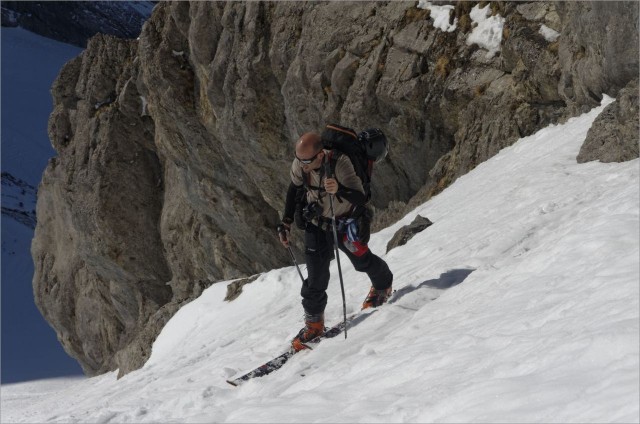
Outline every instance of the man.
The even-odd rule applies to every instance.
[[[303,349],[305,343],[324,333],[324,312],[327,302],[326,292],[330,276],[329,267],[333,254],[333,246],[334,242],[331,221],[330,195],[334,197],[333,206],[337,223],[340,223],[338,231],[338,246],[347,256],[357,271],[367,273],[372,283],[369,293],[363,304],[363,308],[376,307],[386,302],[392,291],[393,276],[386,262],[371,252],[366,244],[367,240],[354,239],[353,231],[346,237],[350,227],[344,225],[355,207],[359,206],[363,207],[367,200],[360,179],[357,175],[349,158],[336,151],[324,150],[320,135],[310,132],[302,135],[295,145],[295,156],[290,171],[291,183],[288,189],[284,215],[278,231],[282,245],[288,248],[290,227],[296,212],[296,203],[302,189],[306,194],[305,222],[298,224],[304,228],[305,255],[308,273],[308,277],[303,283],[301,291],[302,303],[305,314],[305,326],[292,341],[292,347],[297,351]],[[325,175],[325,162],[334,157],[334,175]]]

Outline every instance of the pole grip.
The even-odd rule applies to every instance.
[[[331,163],[330,165],[331,160],[330,155],[331,157],[331,153],[325,155],[324,164],[325,170],[324,168],[326,178],[333,178],[333,176],[331,172]]]

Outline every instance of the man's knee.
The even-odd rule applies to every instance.
[[[353,257],[352,262],[355,269],[360,272],[366,272],[375,265],[375,258],[380,259],[376,256],[369,250],[363,255],[359,257]]]

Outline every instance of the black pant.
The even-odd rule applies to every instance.
[[[329,268],[330,262],[334,255],[334,243],[332,231],[325,231],[312,224],[308,224],[305,233],[305,254],[308,273],[308,278],[304,281],[301,291],[303,307],[306,313],[316,315],[324,312],[327,302],[327,296],[326,292],[330,277]],[[338,233],[339,249],[345,253],[357,271],[366,272],[375,288],[382,290],[392,286],[393,276],[386,262],[371,252],[367,247],[365,253],[358,256],[347,249],[343,242],[344,234]]]

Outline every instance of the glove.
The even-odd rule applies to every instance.
[[[282,222],[277,226],[277,230],[280,241],[284,247],[289,247],[289,237],[292,220],[289,218],[283,218]]]

